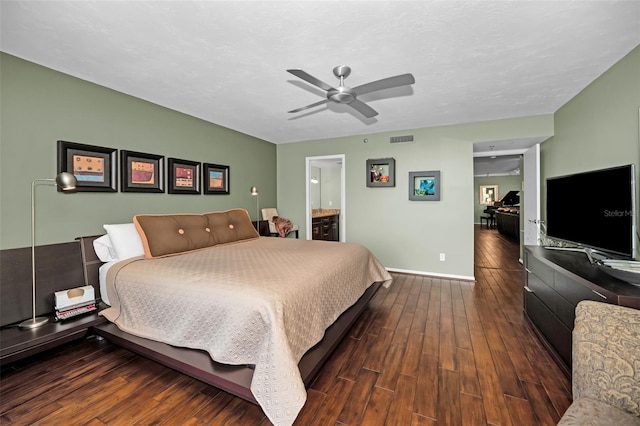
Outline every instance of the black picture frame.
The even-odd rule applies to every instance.
[[[418,201],[440,201],[441,197],[440,188],[440,171],[420,171],[416,172],[409,172],[409,200]]]
[[[127,192],[164,193],[164,156],[152,154],[122,150],[120,151],[121,173],[121,192]]]
[[[77,182],[76,187],[76,191],[81,192],[117,192],[117,149],[60,140],[57,143],[57,170],[58,174],[64,172],[72,173],[76,178]],[[57,191],[62,191],[59,187]]]
[[[171,194],[201,194],[200,186],[201,178],[200,176],[201,163],[192,161],[173,158],[168,158],[168,174],[167,191]]]
[[[212,195],[219,194],[230,194],[230,166],[208,163],[203,163],[203,190],[204,194]]]
[[[368,159],[366,162],[366,187],[395,187],[395,158],[382,158],[380,159]]]

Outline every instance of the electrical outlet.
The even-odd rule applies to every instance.
[[[440,253],[439,258],[440,261],[445,261],[445,253]]]
[[[329,201],[329,206],[332,207],[332,201]]]

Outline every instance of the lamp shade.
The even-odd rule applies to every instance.
[[[76,177],[72,174],[68,172],[63,172],[58,174],[55,180],[56,184],[62,191],[67,192],[71,192],[76,190],[77,181]]]
[[[251,196],[252,195],[258,195],[258,190],[256,186],[252,186],[250,189]]]

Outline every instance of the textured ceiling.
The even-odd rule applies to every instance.
[[[640,2],[636,1],[298,1],[294,2],[274,1],[1,1],[1,51],[274,143],[281,143],[542,114],[554,112],[640,43]],[[323,91],[285,72],[289,68],[300,68],[331,85],[339,83],[332,73],[333,66],[345,64],[353,69],[345,84],[351,87],[398,74],[413,73],[416,84],[360,96],[380,114],[369,120],[344,105],[332,104],[289,115],[287,111],[324,99]]]

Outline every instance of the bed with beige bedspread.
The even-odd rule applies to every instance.
[[[121,261],[109,269],[107,276],[107,293],[112,306],[100,313],[127,333],[177,346],[205,350],[217,362],[234,365],[251,365],[254,369],[251,391],[269,419],[276,425],[292,424],[306,400],[306,391],[297,366],[304,353],[322,339],[325,330],[375,282],[391,283],[391,276],[368,249],[358,244],[260,237],[231,244],[222,244],[181,254],[149,259],[141,257]]]

